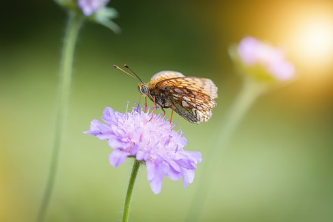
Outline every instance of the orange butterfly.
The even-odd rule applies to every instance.
[[[123,65],[130,70],[135,76],[134,76],[115,65],[114,67],[141,81],[138,85],[138,89],[141,94],[150,98],[154,103],[159,105],[164,112],[164,108],[171,108],[173,110],[189,122],[197,124],[208,121],[212,115],[212,110],[216,105],[215,98],[217,98],[217,88],[213,81],[205,78],[191,77],[185,77],[182,73],[173,71],[162,71],[155,74],[148,83],[144,83],[127,65]]]

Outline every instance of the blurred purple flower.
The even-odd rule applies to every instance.
[[[110,147],[114,149],[109,156],[109,161],[112,166],[116,167],[123,163],[127,157],[135,157],[138,161],[142,161],[147,166],[147,175],[152,191],[157,195],[161,190],[163,177],[166,176],[173,180],[178,180],[183,178],[184,187],[193,182],[194,177],[194,173],[197,163],[201,162],[201,152],[187,151],[183,149],[187,143],[186,138],[182,136],[182,132],[173,130],[174,126],[161,115],[154,115],[151,121],[152,112],[145,112],[139,107],[133,108],[132,112],[127,112],[123,113],[117,112],[108,107],[104,110],[102,118],[105,124],[95,120],[91,121],[90,130],[84,133],[95,136],[101,140],[107,140]]]
[[[97,11],[104,6],[110,1],[108,0],[78,0],[77,4],[81,9],[83,13],[85,16],[89,16],[93,13]]]
[[[266,69],[269,74],[276,79],[283,81],[288,80],[294,77],[295,70],[293,65],[286,60],[284,54],[281,49],[272,46],[259,41],[252,37],[247,37],[242,39],[237,49],[239,55],[241,60],[245,65],[250,66],[256,65],[258,64]]]

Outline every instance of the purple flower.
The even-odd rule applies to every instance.
[[[293,78],[295,71],[294,66],[286,60],[283,51],[280,49],[264,43],[259,41],[252,37],[243,38],[237,48],[237,52],[243,65],[250,67],[254,67],[257,65],[263,67],[267,74],[272,76],[275,79],[281,81],[285,81]]]
[[[78,0],[77,4],[81,9],[83,13],[85,16],[89,16],[104,6],[110,1],[108,0]]]
[[[114,149],[109,156],[109,161],[112,166],[116,167],[123,163],[127,157],[133,157],[145,164],[147,168],[147,175],[152,191],[157,195],[161,190],[163,177],[166,176],[173,180],[178,180],[183,178],[184,187],[193,182],[194,177],[194,173],[197,163],[201,162],[201,152],[187,151],[183,149],[187,143],[186,138],[182,136],[182,132],[173,130],[174,125],[170,124],[161,114],[152,116],[151,112],[145,112],[139,107],[133,108],[132,112],[119,113],[108,107],[103,112],[102,120],[106,123],[102,123],[97,120],[93,120],[90,126],[90,130],[84,133],[95,136],[101,140],[107,140],[110,147]]]

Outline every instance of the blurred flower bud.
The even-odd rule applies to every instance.
[[[93,13],[97,11],[106,5],[109,1],[110,0],[78,0],[77,3],[77,4],[82,11],[85,16],[89,16]]]
[[[293,65],[285,59],[284,52],[280,49],[259,41],[252,37],[245,37],[237,46],[235,45],[231,46],[229,52],[230,56],[242,75],[250,77],[259,82],[268,82],[270,83],[285,82],[289,81],[295,77],[295,70]]]
[[[57,3],[68,10],[77,12],[78,13],[82,14],[82,16],[86,18],[90,21],[92,21],[102,25],[110,29],[116,33],[120,33],[120,27],[111,20],[115,18],[118,16],[116,9],[106,7],[106,4],[111,0],[55,0]]]

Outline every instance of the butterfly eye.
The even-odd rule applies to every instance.
[[[140,84],[138,86],[138,90],[141,94],[146,95],[148,94],[148,85]]]
[[[143,95],[144,94],[148,94],[148,85],[143,85],[142,90]]]

